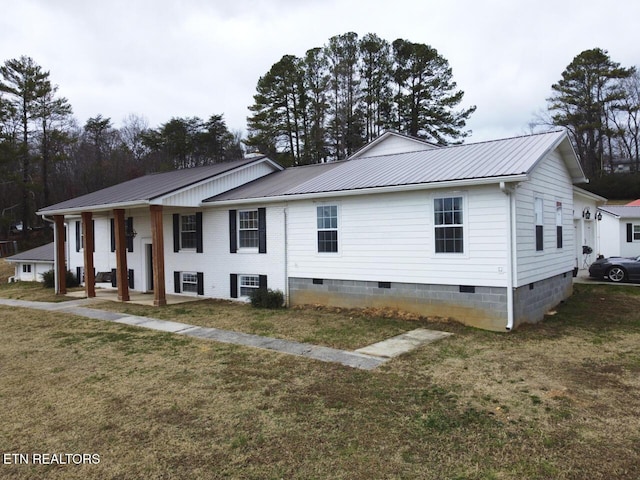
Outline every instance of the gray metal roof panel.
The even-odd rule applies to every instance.
[[[614,215],[623,219],[640,218],[640,206],[616,205],[605,205],[597,208],[606,212]]]
[[[136,202],[145,202],[223,173],[266,157],[253,157],[239,160],[206,166],[152,174],[137,178],[56,204],[42,208],[40,212],[54,211],[114,204]]]
[[[246,185],[209,199],[206,201],[238,200],[243,199],[363,189],[368,188],[409,185],[494,177],[499,178],[527,174],[548,151],[558,145],[566,135],[563,130],[546,133],[478,143],[443,147],[436,149],[371,157],[362,157],[340,162],[302,167],[295,167],[264,177]]]
[[[8,261],[18,262],[23,261],[54,261],[54,244],[52,241],[51,243],[43,245],[27,251],[21,252],[5,259]]]

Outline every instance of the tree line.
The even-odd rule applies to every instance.
[[[58,95],[58,87],[52,83],[49,73],[29,57],[23,57],[7,60],[0,68],[0,233],[6,234],[11,224],[20,224],[25,237],[29,228],[41,222],[34,214],[39,208],[150,173],[205,165],[242,158],[241,133],[229,131],[222,115],[213,114],[206,121],[197,117],[173,118],[156,128],[150,128],[143,116],[129,115],[119,128],[115,128],[110,119],[97,114],[80,127],[72,114],[72,107],[67,99]]]
[[[606,174],[615,173],[618,165],[626,165],[631,173],[640,173],[640,75],[635,67],[624,67],[611,59],[606,50],[594,48],[582,52],[575,57],[562,73],[560,80],[551,86],[552,93],[548,100],[548,117],[541,123],[565,127],[569,133],[575,150],[587,176],[592,182],[613,186],[613,191],[600,191],[606,196],[613,198],[630,198],[626,195],[640,196],[640,188],[633,191],[629,190],[624,194],[615,191],[615,182],[599,180]]]
[[[465,128],[467,120],[476,108],[458,109],[465,92],[458,90],[448,61],[431,46],[400,39],[390,42],[370,33],[360,39],[356,33],[351,32],[329,38],[326,46],[309,49],[302,58],[286,54],[259,79],[248,122],[248,138],[244,143],[288,165],[300,165],[345,159],[386,130],[393,130],[440,144],[462,141],[469,133]]]

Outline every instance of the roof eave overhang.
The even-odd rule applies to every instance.
[[[144,208],[150,206],[150,201],[146,200],[143,201],[138,200],[130,202],[124,202],[100,205],[90,205],[82,207],[78,207],[50,210],[41,210],[35,213],[42,216],[65,215],[79,215],[83,212],[94,212],[92,213],[109,211],[117,209]]]
[[[458,180],[413,184],[375,187],[347,190],[335,190],[331,191],[296,194],[290,194],[262,197],[258,197],[239,199],[202,202],[200,206],[215,206],[240,205],[261,203],[273,203],[300,200],[318,199],[320,200],[329,198],[368,195],[383,193],[402,192],[424,190],[431,190],[449,188],[463,188],[482,185],[499,184],[502,182],[511,183],[516,183],[529,180],[529,176],[525,174]]]

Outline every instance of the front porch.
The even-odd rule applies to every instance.
[[[150,306],[154,306],[154,294],[132,291],[130,289],[128,303]],[[91,297],[96,300],[103,300],[117,302],[122,302],[118,297],[118,289],[100,288],[95,288],[95,296]],[[185,295],[170,295],[166,295],[166,305],[173,305],[198,301],[204,299],[201,297],[192,297]],[[64,296],[75,298],[87,298],[86,290],[78,290],[80,291],[69,292]]]

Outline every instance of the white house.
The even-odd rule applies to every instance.
[[[602,253],[605,257],[617,256],[628,257],[635,257],[640,256],[640,206],[618,205],[606,205],[599,207],[599,210],[601,219],[600,224],[600,241]]]
[[[216,298],[246,298],[254,288],[282,289],[289,304],[317,303],[347,306],[385,306],[431,315],[448,316],[473,326],[501,331],[510,330],[521,323],[539,321],[548,310],[571,294],[575,257],[573,184],[586,181],[566,133],[559,131],[472,144],[443,147],[393,133],[386,133],[346,161],[284,169],[263,156],[214,166],[147,176],[42,209],[39,213],[56,221],[57,238],[61,238],[65,223],[70,228],[66,248],[58,242],[58,264],[84,270],[88,296],[94,295],[94,272],[114,271],[119,298],[128,300],[128,290],[153,291],[156,305],[165,304],[165,291]]]
[[[50,243],[45,245],[26,251],[17,254],[6,258],[7,261],[14,264],[15,270],[15,274],[12,280],[19,281],[43,281],[42,274],[54,268],[54,243]]]

